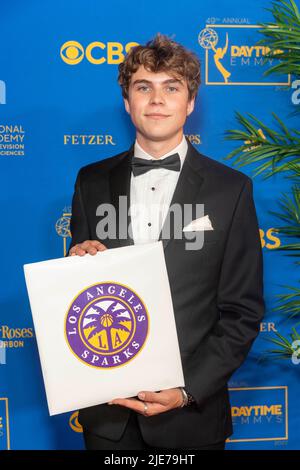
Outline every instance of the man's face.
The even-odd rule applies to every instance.
[[[194,110],[194,98],[189,100],[186,80],[172,76],[167,72],[158,72],[156,73],[148,71],[142,66],[132,76],[129,88],[129,98],[124,100],[126,110],[130,115],[137,132],[137,136],[141,135],[144,139],[152,141],[166,141],[182,134],[182,129],[187,117]]]

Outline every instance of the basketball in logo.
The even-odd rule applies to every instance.
[[[100,368],[110,368],[124,365],[135,358],[144,345],[148,335],[149,321],[147,310],[141,298],[132,290],[128,287],[117,283],[104,282],[89,287],[79,293],[73,301],[66,315],[65,328],[66,339],[72,351],[80,360],[89,365]]]

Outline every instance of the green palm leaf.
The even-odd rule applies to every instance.
[[[225,134],[225,139],[241,144],[231,151],[225,160],[232,159],[235,166],[239,168],[252,164],[256,165],[252,176],[261,175],[265,180],[277,174],[282,174],[295,183],[291,189],[291,195],[283,194],[278,203],[280,211],[268,211],[285,224],[276,228],[275,231],[293,239],[291,243],[284,244],[274,249],[284,251],[287,256],[300,257],[300,251],[300,131],[289,127],[274,113],[272,114],[276,125],[272,129],[250,113],[245,116],[237,112],[236,118],[240,128],[228,130]],[[300,77],[300,12],[294,0],[274,0],[269,10],[275,18],[273,22],[260,24],[260,33],[264,36],[256,45],[265,46],[269,51],[265,57],[265,62],[271,58],[276,59],[276,63],[266,71],[265,75],[284,73]],[[300,317],[300,288],[290,286],[281,286],[286,289],[286,293],[276,295],[278,305],[272,310],[281,312],[291,320]],[[277,360],[290,359],[295,352],[293,341],[300,338],[300,336],[294,327],[289,339],[276,332],[276,337],[268,340],[277,347],[267,350],[266,354]],[[299,106],[291,115],[299,114],[300,108]],[[294,264],[300,264],[299,260]]]
[[[272,14],[274,18],[274,23],[260,23],[260,31],[264,37],[257,43],[270,49],[269,53],[266,55],[265,60],[272,58],[279,59],[281,62],[268,69],[265,73],[266,76],[274,73],[284,73],[300,75],[300,63],[299,59],[300,49],[300,15],[299,10],[294,0],[289,0],[288,2],[282,1],[273,1],[271,9],[268,9]]]

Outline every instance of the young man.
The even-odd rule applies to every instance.
[[[82,168],[78,174],[73,201],[71,226],[72,240],[70,255],[94,254],[108,248],[154,241],[162,239],[171,290],[186,388],[151,392],[143,390],[135,397],[128,399],[116,399],[111,403],[80,410],[79,420],[83,427],[87,449],[139,449],[148,448],[181,449],[224,449],[225,440],[232,432],[230,405],[228,396],[227,381],[244,360],[258,332],[264,309],[262,271],[262,256],[258,225],[252,195],[252,183],[250,177],[198,153],[184,136],[183,127],[188,115],[192,113],[200,80],[200,69],[197,57],[177,43],[159,34],[151,42],[131,50],[119,68],[119,79],[126,108],[136,129],[136,141],[130,149],[114,157]],[[196,205],[202,204],[214,230],[204,231],[204,245],[197,249],[187,249],[187,239],[175,237],[175,230],[171,230],[169,240],[162,237],[162,229],[174,204],[181,206],[190,205],[193,215]],[[98,238],[96,209],[102,203],[112,203],[119,214],[119,196],[126,196],[133,210],[129,218],[125,213],[125,225],[131,224],[132,236],[102,239]],[[117,234],[124,233],[124,227],[118,227]]]

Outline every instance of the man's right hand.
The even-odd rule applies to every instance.
[[[105,245],[100,242],[96,240],[87,240],[83,242],[75,245],[70,249],[69,256],[75,256],[73,255],[83,256],[86,254],[94,255],[99,251],[103,251],[107,249]]]

